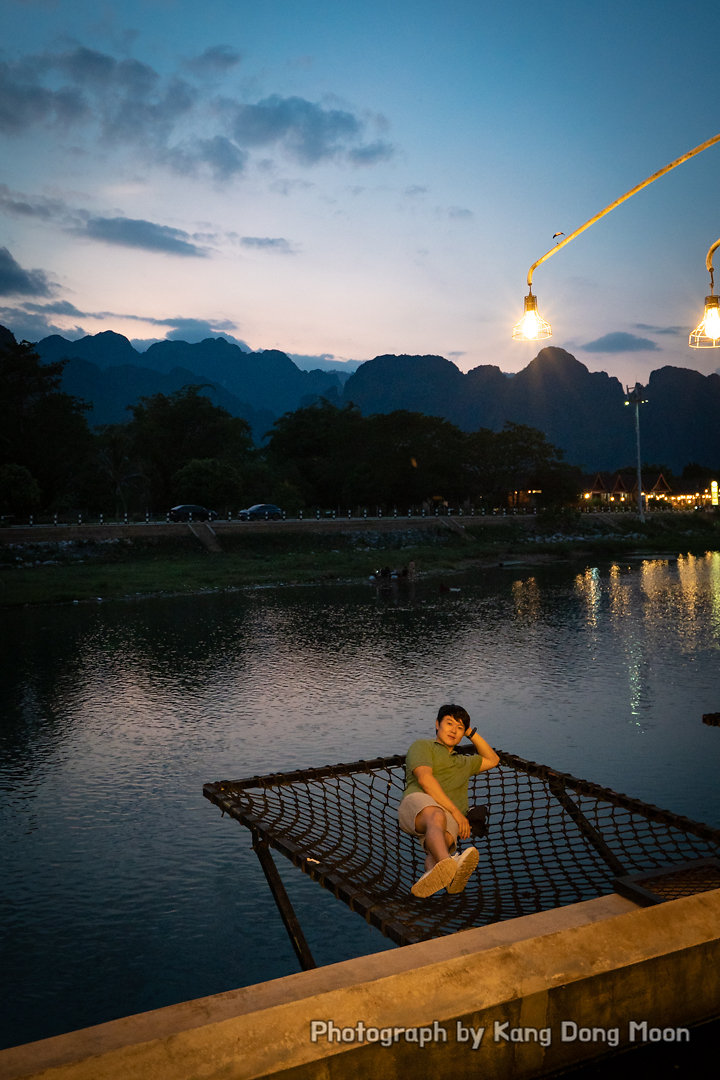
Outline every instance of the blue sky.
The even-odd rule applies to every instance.
[[[537,345],[512,343],[510,330],[521,314],[528,266],[551,246],[554,232],[569,232],[639,181],[720,130],[716,85],[717,53],[708,4],[692,2],[497,2],[436,0],[251,0],[150,0],[100,3],[75,0],[4,0],[0,92],[0,321],[33,340],[55,331],[74,337],[111,328],[139,340],[224,333],[253,347],[362,360],[385,352],[438,353],[467,370],[483,362],[518,371],[537,353]],[[720,234],[720,145],[658,181],[569,245],[534,274],[540,313],[554,325],[550,343],[568,348],[590,367],[632,381],[667,363],[711,372],[719,365],[716,352],[687,349],[687,334],[699,320],[709,284],[704,253]]]

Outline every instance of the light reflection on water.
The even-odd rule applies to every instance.
[[[701,725],[701,713],[720,710],[720,553],[601,566],[506,569],[458,579],[462,592],[439,596],[436,584],[288,589],[127,604],[26,609],[4,619],[0,670],[3,686],[2,828],[7,848],[1,924],[9,958],[3,968],[4,1046],[288,973],[297,965],[245,832],[202,799],[203,781],[395,753],[426,732],[441,701],[461,701],[493,744],[720,826],[720,731]],[[390,946],[378,933],[280,860],[280,868],[317,959],[321,964]]]

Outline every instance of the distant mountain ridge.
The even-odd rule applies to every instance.
[[[497,366],[484,365],[463,374],[453,363],[439,356],[380,356],[363,364],[346,382],[342,400],[354,402],[365,415],[403,408],[443,416],[469,431],[484,427],[499,431],[507,420],[540,428],[550,441],[565,450],[566,460],[590,471],[612,469],[631,463],[635,457],[634,410],[624,407],[625,395],[620,381],[604,372],[592,372],[566,350],[549,346],[512,378],[507,378]],[[690,460],[715,467],[720,465],[720,375],[705,376],[694,370],[667,366],[651,373],[646,390],[648,404],[641,407],[642,456],[646,460],[664,464],[679,472]]]
[[[499,431],[507,420],[536,427],[565,452],[566,460],[589,471],[614,470],[635,460],[634,410],[624,407],[625,394],[619,380],[603,372],[592,372],[565,349],[546,347],[522,370],[510,379],[496,365],[481,365],[464,374],[451,361],[439,356],[382,355],[362,364],[347,380],[330,371],[302,371],[285,353],[275,350],[249,354],[221,337],[192,344],[167,340],[153,345],[144,353],[138,353],[124,336],[108,331],[72,342],[54,334],[38,343],[35,350],[47,361],[70,357],[64,373],[63,390],[93,402],[90,424],[127,420],[127,406],[143,396],[158,392],[169,393],[190,382],[210,384],[207,396],[233,414],[248,419],[258,443],[275,418],[323,396],[337,404],[352,402],[366,415],[404,409],[443,416],[467,431],[485,427]],[[720,466],[720,375],[667,366],[652,372],[645,391],[649,402],[641,408],[642,458],[680,470],[691,460],[713,467]]]
[[[253,409],[270,411],[274,417],[298,407],[303,397],[320,394],[334,387],[340,393],[343,381],[336,373],[318,370],[301,371],[285,353],[275,350],[268,350],[258,353],[248,353],[222,338],[210,338],[191,344],[181,341],[165,341],[153,344],[145,353],[136,352],[127,338],[112,331],[107,331],[71,342],[56,334],[41,340],[36,346],[36,352],[46,361],[77,358],[92,362],[102,368],[128,365],[167,374],[177,368],[182,368],[201,378],[192,381],[211,380],[245,402]]]
[[[140,399],[158,393],[169,395],[190,384],[201,384],[205,395],[215,404],[226,409],[231,415],[241,417],[250,424],[255,441],[259,443],[277,416],[269,410],[255,409],[221,386],[187,369],[176,367],[166,374],[129,364],[124,364],[102,368],[96,364],[80,358],[73,358],[67,362],[63,372],[62,390],[92,403],[92,411],[88,415],[88,422],[93,426],[126,422],[132,418],[128,408]]]

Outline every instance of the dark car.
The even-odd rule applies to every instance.
[[[215,520],[218,516],[216,512],[208,509],[200,505],[192,504],[184,504],[173,507],[169,512],[170,520],[177,522],[200,521],[204,521]]]
[[[280,508],[273,504],[256,504],[251,507],[238,512],[238,518],[241,520],[280,520],[282,517],[282,512]]]

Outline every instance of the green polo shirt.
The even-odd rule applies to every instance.
[[[468,782],[470,777],[479,773],[482,769],[483,759],[478,753],[467,756],[458,754],[435,740],[423,739],[413,742],[406,755],[406,786],[403,797],[415,793],[424,793],[418,780],[413,774],[413,770],[419,766],[429,766],[445,793],[464,815],[468,811]]]

